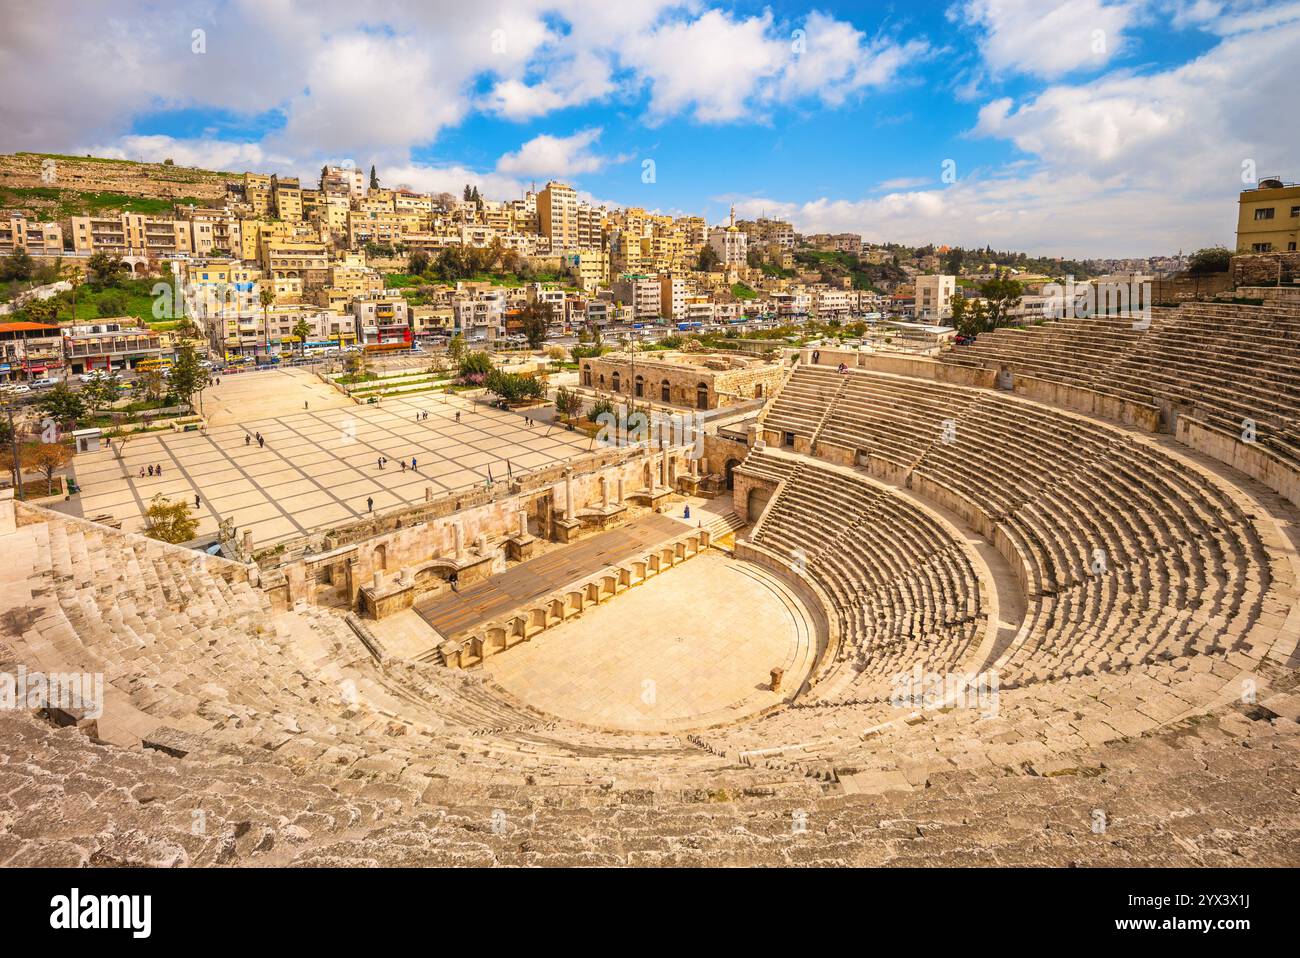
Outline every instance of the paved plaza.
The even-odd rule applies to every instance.
[[[356,404],[304,370],[277,370],[226,377],[202,397],[210,425],[205,432],[154,432],[130,439],[120,460],[109,450],[76,456],[72,470],[83,492],[58,507],[77,516],[111,515],[123,521],[123,529],[138,531],[151,498],[158,492],[173,500],[198,500],[199,535],[214,532],[222,518],[232,517],[240,533],[251,528],[257,548],[312,531],[330,528],[363,516],[372,497],[375,511],[424,501],[426,486],[437,494],[506,479],[509,473],[542,467],[589,452],[588,437],[539,422],[529,428],[522,413],[501,411],[463,397],[435,392],[387,398],[377,405]],[[140,476],[150,465],[162,467],[162,477]],[[415,458],[417,468],[403,471],[398,461]],[[259,433],[266,447],[245,439]],[[377,463],[381,455],[389,460],[381,471]]]
[[[780,582],[762,568],[709,551],[665,572],[607,604],[596,607],[488,660],[484,667],[495,682],[535,708],[566,719],[607,728],[640,731],[668,731],[732,721],[778,703],[802,682],[813,662],[812,629],[807,611]],[[783,693],[769,691],[770,670],[776,665],[785,668]]]

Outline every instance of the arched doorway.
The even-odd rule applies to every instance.
[[[725,465],[725,476],[726,488],[729,490],[734,490],[734,478],[733,471],[740,462],[736,459],[728,459]]]
[[[661,402],[666,403],[671,403],[671,393],[669,380],[665,379],[661,383]]]
[[[698,410],[706,410],[709,408],[708,403],[708,385],[702,382],[697,385],[696,405]]]
[[[749,492],[746,505],[747,516],[750,522],[755,522],[772,497],[774,490],[761,487],[752,487]]]
[[[755,385],[755,392],[754,394],[755,398],[763,398],[763,384],[759,383]]]
[[[583,371],[583,385],[586,387],[591,387],[592,383],[592,375],[590,366],[584,366]]]
[[[620,373],[616,371],[612,373],[611,380],[612,392],[620,392]]]
[[[644,376],[639,375],[635,378],[634,385],[634,393],[637,398],[642,398],[644,394]]]

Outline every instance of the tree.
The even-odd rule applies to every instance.
[[[448,346],[448,354],[450,359],[454,362],[458,364],[465,354],[467,347],[463,334],[457,333],[450,340]]]
[[[421,250],[417,250],[410,253],[408,260],[408,273],[418,276],[422,276],[428,269],[432,260],[426,251]]]
[[[57,319],[57,306],[54,299],[45,299],[33,298],[24,304],[21,310],[22,317],[29,322],[45,324],[54,324]]]
[[[458,373],[462,378],[474,375],[486,376],[493,371],[493,365],[490,357],[486,351],[474,351],[463,355],[458,364]]]
[[[133,385],[138,394],[149,400],[155,401],[161,398],[163,392],[164,378],[160,370],[156,368],[139,371]]]
[[[537,349],[541,347],[546,337],[552,315],[552,304],[539,300],[535,300],[526,305],[520,312],[520,317],[522,324],[522,331],[530,348]]]
[[[714,272],[718,271],[721,264],[721,260],[716,250],[710,245],[706,245],[700,249],[697,264],[697,270],[704,272]]]
[[[86,263],[87,283],[92,289],[99,291],[117,285],[120,276],[127,268],[121,259],[104,251],[98,251],[90,256]]]
[[[272,288],[262,285],[259,290],[259,301],[262,308],[263,316],[264,344],[264,351],[266,355],[270,354],[269,306],[275,301],[275,293]]]
[[[44,393],[37,402],[37,406],[50,417],[61,423],[74,423],[85,415],[85,404],[81,396],[65,383],[60,383]]]
[[[189,503],[185,501],[173,503],[161,494],[155,494],[145,514],[146,524],[143,535],[156,540],[173,544],[180,544],[191,540],[195,537],[199,523],[191,514]]]
[[[508,373],[493,369],[485,378],[484,384],[488,390],[508,402],[515,403],[530,399],[542,398],[545,391],[545,383],[534,377],[516,373]]]
[[[569,359],[569,351],[559,344],[554,344],[546,348],[546,355],[556,369]]]
[[[372,164],[370,171],[369,185],[370,189],[380,189],[380,182],[377,176],[376,168],[374,164]]]
[[[956,329],[960,330],[966,316],[967,310],[967,298],[959,293],[953,296],[951,303],[951,312],[950,323]]]
[[[34,261],[24,247],[17,247],[10,256],[0,261],[0,281],[24,281],[31,278],[35,270]]]
[[[557,412],[568,418],[576,416],[581,410],[583,403],[582,396],[565,386],[561,386],[557,389],[554,402]]]
[[[310,334],[311,330],[310,326],[304,318],[300,317],[294,325],[291,332],[298,341],[300,357],[305,356],[305,347],[307,339]]]
[[[24,449],[23,462],[25,468],[41,472],[47,480],[47,493],[52,495],[54,491],[53,478],[55,473],[69,464],[73,457],[70,447],[60,442],[56,443],[36,442]]]
[[[964,257],[964,251],[960,248],[955,248],[948,251],[943,258],[943,269],[946,274],[955,276],[960,274],[963,265]]]
[[[1003,278],[1000,271],[997,276],[981,285],[980,290],[987,312],[986,326],[988,330],[998,329],[1011,323],[1010,312],[1021,304],[1023,292],[1022,284],[1014,280]]]
[[[126,413],[117,412],[112,415],[112,426],[105,436],[113,450],[116,459],[122,460],[127,443],[134,437],[134,433],[126,428],[129,418]]]
[[[200,395],[207,386],[208,378],[207,372],[200,364],[197,353],[192,346],[187,344],[179,347],[176,352],[176,357],[170,373],[170,387],[180,401],[192,406],[195,395]]]
[[[127,309],[127,301],[125,295],[120,292],[113,292],[103,295],[95,306],[98,313],[101,317],[123,316]]]
[[[102,375],[96,376],[82,386],[80,393],[87,407],[92,414],[105,406],[109,405],[118,398],[120,391],[121,379],[115,372],[108,375]]]
[[[1222,246],[1200,249],[1190,256],[1187,271],[1193,275],[1203,275],[1228,271],[1231,266],[1232,252]]]
[[[172,332],[175,337],[183,341],[198,341],[203,338],[203,334],[193,319],[188,316],[184,316],[177,323]]]

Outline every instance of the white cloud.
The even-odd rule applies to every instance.
[[[551,176],[566,177],[601,171],[609,159],[591,151],[603,131],[598,127],[579,131],[567,137],[559,137],[546,134],[539,135],[523,144],[518,151],[504,154],[497,162],[497,172],[514,175],[544,177]]]
[[[229,172],[240,172],[251,169],[287,173],[294,172],[293,160],[285,155],[268,152],[261,144],[226,141],[208,138],[185,140],[162,135],[132,135],[119,138],[112,143],[79,147],[75,151],[76,155],[88,154],[110,158],[135,160],[160,163],[170,158],[177,166]]]
[[[807,232],[858,231],[875,240],[993,246],[1075,257],[1148,255],[1219,244],[1232,246],[1243,161],[1253,161],[1259,172],[1295,177],[1300,148],[1300,125],[1289,121],[1285,106],[1293,95],[1295,68],[1300,50],[1300,21],[1281,26],[1228,36],[1201,57],[1180,66],[1147,75],[1116,73],[1081,85],[1052,85],[1018,105],[1011,97],[990,101],[980,112],[975,135],[1009,139],[1027,155],[993,172],[961,173],[957,182],[942,189],[916,190],[906,177],[881,184],[889,193],[857,201],[822,197],[798,203],[756,197],[737,204],[747,216],[763,210],[781,212]]]
[[[1122,51],[1128,40],[1125,33],[1138,19],[1146,0],[1060,0],[1049,5],[1039,0],[965,0],[949,11],[951,18],[976,28],[981,35],[980,48],[984,61],[995,74],[1015,72],[1053,79],[1080,69],[1103,67]]]

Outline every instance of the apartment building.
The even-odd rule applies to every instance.
[[[951,303],[956,289],[956,277],[949,275],[923,275],[916,277],[914,285],[915,295],[915,315],[917,319],[932,322],[942,321],[951,317],[952,313]]]
[[[16,382],[42,377],[64,366],[62,329],[57,325],[44,324],[21,321],[10,322],[0,322],[0,382]]]
[[[850,291],[823,286],[818,286],[812,290],[812,308],[819,319],[838,318],[844,318],[852,313],[852,305]]]
[[[659,316],[674,321],[681,321],[687,318],[687,285],[683,277],[662,273],[659,277]]]
[[[224,357],[227,361],[241,357],[260,359],[275,357],[298,348],[300,344],[294,330],[301,320],[307,323],[308,331],[304,348],[353,345],[356,341],[355,321],[352,315],[312,306],[278,305],[264,310],[259,306],[234,315],[223,315],[207,318],[205,326],[212,354]]]
[[[657,320],[661,315],[661,303],[662,295],[659,277],[654,276],[631,274],[618,277],[612,284],[614,300],[630,307],[633,321]]]
[[[457,283],[453,301],[454,328],[456,333],[463,335],[469,342],[481,342],[495,340],[504,327],[504,319],[507,303],[505,291],[487,284]]]
[[[367,195],[368,180],[363,171],[354,167],[336,166],[327,165],[322,170],[318,186],[321,193],[339,195],[349,198],[362,199]]]
[[[41,223],[29,220],[21,213],[13,212],[6,216],[0,217],[0,256],[8,256],[21,249],[33,256],[57,256],[63,252],[63,235],[61,227],[53,222]]]
[[[328,283],[331,264],[328,252],[324,244],[319,242],[299,240],[275,239],[263,243],[261,262],[264,275],[270,279],[298,278],[302,280],[306,289]]]
[[[151,217],[140,214],[124,213],[115,215],[71,217],[73,250],[87,255],[102,251],[119,256],[153,256],[190,255],[193,251],[191,226],[187,221]]]
[[[1237,253],[1251,253],[1296,251],[1300,236],[1300,184],[1284,182],[1280,177],[1269,177],[1260,180],[1257,187],[1242,191],[1239,197],[1239,212],[1237,230]]]
[[[70,371],[74,374],[81,374],[97,370],[122,370],[135,368],[142,360],[159,358],[163,353],[160,335],[147,327],[137,326],[134,317],[108,318],[99,323],[63,326],[64,354]]]
[[[579,203],[576,191],[566,184],[552,181],[538,194],[537,203],[540,233],[548,241],[550,252],[566,252],[580,249]]]
[[[191,250],[194,256],[209,256],[216,250],[226,255],[235,255],[242,252],[242,230],[240,221],[230,209],[196,207],[191,205],[177,207],[179,219],[188,223],[191,235]]]
[[[579,287],[588,292],[608,283],[609,277],[609,259],[602,250],[581,250],[574,253],[564,255],[562,262],[565,268],[574,278]]]

